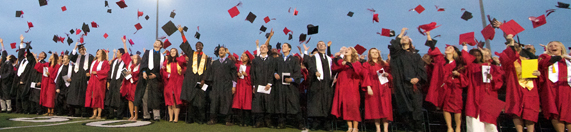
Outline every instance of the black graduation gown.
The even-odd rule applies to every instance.
[[[209,70],[211,76],[208,76],[208,81],[211,82],[212,88],[210,92],[209,91],[209,96],[211,101],[210,108],[210,114],[221,114],[226,115],[230,113],[233,99],[232,90],[233,82],[237,82],[237,69],[234,61],[230,60],[230,58],[226,58],[222,63],[219,59],[212,62],[212,68],[213,69]]]
[[[61,68],[58,70],[60,70],[59,75],[56,79],[56,89],[59,89],[60,91],[61,92],[57,93],[58,103],[63,103],[58,101],[60,101],[60,99],[66,99],[64,98],[68,96],[66,96],[68,92],[69,87],[67,85],[66,87],[65,81],[62,77],[68,75],[68,70],[71,69],[73,70],[73,66],[70,62],[68,65],[64,65],[62,64]],[[71,82],[70,85],[71,87]]]
[[[0,94],[0,99],[6,100],[10,100],[11,98],[12,83],[13,77],[15,74],[14,68],[12,64],[6,59],[7,57],[7,53],[6,51],[2,51],[2,59],[3,61],[0,67],[0,76],[1,74],[0,85],[1,89],[0,90],[1,96]]]
[[[200,87],[196,87],[197,83],[203,80],[206,80],[208,75],[208,71],[210,68],[211,63],[209,63],[213,61],[208,57],[205,61],[203,74],[199,75],[197,72],[196,75],[193,71],[193,63],[194,51],[188,42],[185,42],[180,45],[181,50],[190,58],[187,62],[187,69],[185,73],[184,80],[182,85],[180,99],[189,102],[191,105],[199,107],[202,106],[203,108],[206,104],[205,103],[204,91]],[[202,55],[197,55],[197,63],[199,63],[195,65],[199,66]]]
[[[17,71],[14,73],[16,73],[13,80],[12,85],[12,93],[16,95],[16,99],[19,100],[27,100],[29,97],[30,87],[30,83],[27,83],[32,76],[29,74],[36,70],[32,69],[36,62],[35,57],[31,54],[25,54],[26,52],[30,53],[30,48],[28,47],[21,47],[18,53],[18,62],[17,69],[22,68],[24,68],[24,71],[18,76]],[[28,64],[24,67],[19,67],[21,66],[19,65],[23,63],[23,61],[25,57],[27,62],[28,60]],[[20,82],[25,83],[22,85],[20,85]]]
[[[424,65],[425,65],[417,51],[410,52],[402,49],[400,42],[400,38],[396,38],[391,41],[391,45],[389,46],[391,58],[390,63],[390,67],[391,73],[393,77],[393,85],[395,96],[396,108],[399,113],[409,112],[418,113],[421,115],[421,111],[419,111],[422,107],[423,98],[421,93],[422,89],[422,85],[426,83],[427,78],[426,71]],[[409,81],[414,78],[418,78],[420,82],[416,83],[418,91],[413,91],[413,86]],[[413,118],[416,120],[423,118],[415,116]]]
[[[310,86],[308,90],[307,109],[308,113],[308,117],[326,117],[330,115],[331,111],[334,94],[334,88],[331,86],[334,74],[333,71],[330,76],[329,73],[331,70],[331,64],[327,64],[328,60],[322,57],[320,58],[315,55],[311,57],[306,56],[307,60],[308,68],[308,73],[311,77],[310,82]],[[315,74],[317,72],[317,65],[315,59],[321,59],[323,71],[325,73],[319,73],[323,76],[323,80],[318,80]],[[321,56],[325,56],[325,54],[321,54]],[[332,58],[332,63],[334,63],[333,60]]]
[[[42,80],[43,73],[41,73],[34,69],[32,69],[29,75],[30,78],[27,83],[26,83],[29,89],[30,89],[29,100],[36,103],[39,103],[40,100],[41,88],[42,85],[47,85],[48,82],[44,83]],[[37,83],[35,84],[40,83],[40,85],[36,85],[35,89],[31,87],[31,84],[32,82]],[[48,63],[43,60],[42,60],[39,63]],[[36,67],[34,66],[38,63],[34,63],[32,66],[32,67]],[[28,65],[30,65],[29,63]]]
[[[91,64],[94,58],[90,53],[88,59],[90,60],[85,60],[85,56],[80,54],[81,53],[78,53],[70,55],[70,60],[75,64],[72,70],[72,76],[69,88],[67,92],[67,104],[72,105],[79,106],[83,107],[85,103],[85,96],[87,87],[87,83],[89,79],[90,78],[85,75],[89,72]],[[83,69],[85,61],[88,61],[88,66],[87,71]],[[78,71],[76,73],[75,65],[79,65]],[[78,57],[80,57],[80,61],[78,63],[77,60]]]
[[[301,68],[300,63],[298,58],[291,55],[284,61],[283,57],[281,54],[280,57],[276,58],[276,63],[277,71],[276,73],[280,75],[280,80],[275,80],[271,94],[272,98],[272,102],[274,103],[275,113],[282,114],[297,114],[300,110],[299,91],[298,86],[301,82],[303,76],[301,73]],[[285,85],[281,82],[285,79],[282,73],[290,73],[290,77],[295,81],[290,83],[290,85]]]
[[[275,63],[275,59],[268,54],[265,61],[260,56],[256,56],[252,62],[252,66],[250,72],[252,84],[255,88],[252,90],[255,92],[254,96],[252,100],[252,113],[274,113],[273,105],[271,100],[271,96],[272,92],[269,94],[261,93],[257,93],[258,85],[266,86],[268,84],[272,84],[273,88],[275,78],[273,73],[276,73]]]
[[[122,103],[121,95],[120,91],[124,77],[121,73],[123,68],[127,65],[123,62],[116,59],[113,62],[110,66],[111,68],[108,73],[108,77],[107,81],[109,85],[106,91],[105,100],[105,106],[109,106],[115,108],[119,108],[123,102]],[[119,73],[119,77],[120,78],[116,79],[117,75],[118,72]],[[120,63],[120,62],[124,64],[121,68]],[[115,73],[112,73],[114,69]]]
[[[162,80],[160,72],[161,63],[160,59],[161,53],[156,53],[152,50],[147,50],[144,54],[141,61],[140,66],[139,81],[136,88],[135,95],[134,105],[138,106],[142,106],[142,99],[144,95],[147,85],[149,85],[148,94],[147,107],[150,109],[159,109],[161,105],[161,101],[164,101],[162,88],[163,90]],[[150,52],[153,57],[154,69],[150,70],[148,65],[149,57]],[[146,78],[148,79],[143,79],[143,74],[145,71],[148,77],[152,73],[156,75],[156,78],[152,79]]]

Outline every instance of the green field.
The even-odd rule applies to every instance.
[[[163,120],[159,122],[154,122],[149,125],[137,127],[119,128],[108,128],[88,126],[85,125],[86,123],[98,121],[99,120],[91,120],[86,118],[72,119],[68,121],[59,122],[51,123],[39,123],[16,121],[12,121],[8,119],[14,118],[29,117],[43,117],[36,115],[18,114],[14,114],[0,113],[0,131],[13,132],[24,132],[33,131],[50,132],[73,131],[92,132],[132,131],[138,132],[147,131],[198,131],[221,132],[247,132],[256,131],[262,132],[293,131],[301,131],[293,128],[281,129],[257,128],[245,127],[241,127],[236,125],[232,126],[226,126],[222,124],[210,125],[188,124],[181,121],[177,123],[170,123]],[[44,126],[46,125],[53,125],[51,126]]]

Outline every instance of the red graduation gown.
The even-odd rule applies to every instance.
[[[362,67],[360,62],[356,62],[352,63],[353,68],[351,68],[347,65],[342,65],[343,60],[338,60],[337,64],[333,64],[331,70],[339,72],[337,78],[336,86],[334,96],[332,107],[331,114],[336,116],[337,118],[341,118],[344,120],[361,121],[360,110],[359,112],[360,102],[360,94],[359,90],[360,90],[359,84],[361,79],[361,71]]]
[[[247,110],[251,110],[253,88],[250,76],[250,71],[251,67],[250,65],[246,65],[246,67],[244,79],[242,79],[239,77],[237,78],[236,91],[234,95],[232,106],[232,108],[237,109]],[[240,71],[240,66],[242,62],[241,61],[237,61],[236,67],[238,72]]]
[[[107,83],[108,71],[110,70],[110,66],[107,60],[103,61],[101,61],[95,60],[93,63],[93,67],[89,70],[92,71],[96,71],[96,75],[91,74],[88,84],[86,92],[85,105],[85,107],[94,108],[99,108],[104,109],[104,105],[105,93],[107,87]],[[101,69],[97,70],[99,63],[102,63]]]
[[[56,79],[57,72],[60,66],[57,64],[53,67],[49,67],[49,63],[37,63],[34,68],[37,71],[41,73],[42,77],[41,87],[40,96],[40,105],[41,105],[48,108],[54,108],[55,101],[56,85],[54,80]],[[43,76],[44,71],[43,67],[48,67],[48,71],[49,73],[48,77]]]
[[[389,86],[392,80],[392,76],[389,74],[388,78],[389,82],[382,84],[380,82],[377,75],[377,71],[383,68],[385,72],[390,71],[388,65],[382,66],[378,63],[376,63],[372,66],[368,62],[362,63],[363,69],[362,68],[363,82],[363,91],[367,91],[367,86],[370,86],[373,92],[373,95],[365,94],[365,100],[364,105],[365,105],[364,109],[365,119],[379,119],[386,118],[390,121],[393,121],[392,102],[392,96],[391,89]]]
[[[558,69],[555,70],[558,72],[559,77],[557,82],[553,82],[548,78],[549,66],[555,63],[550,63],[551,56],[547,54],[542,54],[539,58],[539,66],[538,68],[542,75],[540,79],[541,86],[539,90],[541,97],[541,101],[542,111],[546,119],[552,119],[559,118],[559,121],[563,121],[571,124],[571,88],[567,79],[568,73],[567,68],[569,67],[566,63],[564,57],[556,63],[558,65]]]
[[[446,61],[438,48],[434,48],[436,49],[429,50],[428,54],[433,57],[433,61],[434,68],[432,74],[432,78],[437,78],[431,80],[430,86],[425,100],[433,104],[437,107],[441,108],[445,111],[455,113],[461,113],[463,108],[462,89],[467,86],[464,74],[462,74],[458,77],[454,77],[452,74],[457,62],[454,61],[450,63],[446,64]]]
[[[132,60],[129,54],[127,52],[122,58],[123,61],[130,72],[132,77],[129,79],[124,79],[122,83],[121,90],[121,95],[130,101],[134,101],[135,91],[138,80],[139,69],[139,65],[136,65],[132,64]],[[128,55],[128,57],[124,56],[127,55]],[[133,83],[130,82],[132,81]]]
[[[517,116],[530,121],[537,122],[539,111],[539,100],[537,79],[533,79],[533,89],[529,90],[523,87],[519,84],[518,77],[516,71],[514,62],[521,65],[520,55],[516,52],[510,48],[506,48],[499,56],[500,61],[502,66],[502,70],[505,72],[506,92],[506,106],[505,113]]]
[[[474,118],[478,118],[478,115],[480,121],[492,124],[497,124],[497,118],[493,113],[489,113],[484,110],[488,109],[493,109],[482,104],[487,102],[481,102],[487,97],[493,97],[498,98],[498,94],[497,91],[502,87],[503,83],[503,72],[500,67],[495,65],[491,65],[488,63],[478,64],[472,62],[476,59],[472,55],[465,51],[462,51],[462,57],[466,63],[466,69],[465,76],[466,74],[466,79],[469,83],[467,91],[466,103],[465,108],[465,112],[466,116],[469,116]],[[483,83],[482,69],[482,65],[491,66],[491,70],[488,72],[492,74],[492,78],[489,83]]]
[[[182,66],[185,61],[186,63],[184,56],[182,56],[177,58],[177,62],[172,62],[167,65],[167,60],[163,64],[165,68],[161,70],[163,78],[167,81],[165,81],[164,93],[165,105],[168,106],[176,105],[180,105],[182,104],[182,100],[180,98],[181,90],[184,77],[184,76],[183,72],[187,70],[184,68],[186,67]],[[181,70],[180,75],[178,71],[177,66],[181,66]],[[167,71],[167,66],[171,69],[170,73],[168,72]]]

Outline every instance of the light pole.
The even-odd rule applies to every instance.
[[[479,0],[481,15],[482,22],[483,26],[484,29],[487,25],[485,14],[483,3],[483,0]],[[487,39],[485,39],[486,47],[487,48],[491,50],[490,41]]]
[[[157,6],[156,10],[157,8],[156,13],[156,40],[158,40],[158,27],[159,23],[158,25],[159,19],[158,21],[159,15],[159,0],[157,0]]]

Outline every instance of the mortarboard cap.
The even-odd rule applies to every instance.
[[[28,33],[31,28],[34,27],[32,22],[27,22],[29,28],[26,32],[25,30],[25,33]]]
[[[266,33],[265,36],[267,38],[269,38],[270,34],[271,33]]]
[[[495,35],[495,30],[491,24],[490,24],[486,26],[481,32],[485,40],[486,39],[493,40]]]
[[[418,28],[419,32],[424,35],[424,33],[430,31],[440,26],[439,24],[437,27],[437,23],[436,22],[432,22],[428,24],[420,25]],[[423,30],[425,31],[422,31]]]
[[[382,30],[380,34],[382,36],[391,37],[395,36],[395,34],[394,30],[386,29],[387,28],[382,28]]]
[[[543,25],[546,24],[546,16],[544,15],[542,15],[538,17],[529,17],[529,20],[531,20],[533,25],[533,28],[535,28]]]
[[[347,16],[352,17],[354,14],[354,12],[350,11],[349,11],[347,15]]]
[[[281,46],[282,47],[280,42],[279,41],[276,45],[276,49],[281,50]]]
[[[196,32],[194,36],[195,38],[200,39],[200,35],[201,36],[199,32]]]
[[[66,11],[67,10],[66,6],[62,6],[61,9],[62,11]]]
[[[16,11],[16,17],[22,17],[23,13],[24,15],[23,11]]]
[[[176,12],[175,14],[174,10],[170,13],[170,17],[173,18],[176,16]]]
[[[67,40],[68,46],[72,44],[71,43],[75,42],[73,41],[69,36]]]
[[[14,49],[16,48],[16,43],[10,43],[11,48]]]
[[[466,43],[472,46],[476,45],[478,43],[475,40],[474,32],[468,32],[470,33],[465,33],[460,35],[459,44],[461,44],[465,42]]]
[[[105,7],[109,7],[108,1],[106,0],[105,3]]]
[[[516,35],[521,32],[525,30],[523,27],[521,27],[518,23],[513,20],[511,20],[501,25],[500,28],[505,33],[508,35],[511,34],[515,36]]]
[[[298,11],[295,7],[294,10],[294,11],[293,15],[296,16],[298,15]]]
[[[183,29],[184,32],[187,32],[188,31],[188,27],[186,26],[184,26]]]
[[[108,36],[108,34],[106,33],[102,36],[106,39]]]
[[[172,45],[170,41],[167,39],[164,41],[164,45],[163,48],[166,49],[171,45]]]
[[[473,18],[472,13],[467,11],[465,11],[461,17],[462,19],[467,21],[472,18]]]
[[[112,13],[112,9],[108,9],[107,11],[108,13]]]
[[[39,2],[40,6],[44,6],[48,4],[47,0],[39,0]]]
[[[286,27],[284,27],[283,31],[286,36],[289,32],[290,32],[294,33]]]
[[[264,19],[265,23],[266,23],[270,22],[271,18],[270,20],[269,16],[266,16]]]
[[[560,8],[571,9],[569,8],[570,4],[565,3],[561,2],[558,2],[558,5],[556,7]]]
[[[80,34],[81,33],[81,29],[76,29],[76,35]]]
[[[52,54],[53,52],[52,51],[48,51],[48,54]]]
[[[317,34],[318,32],[319,26],[315,26],[311,24],[309,24],[308,26],[307,24],[308,35]]]
[[[59,37],[59,41],[62,43],[64,43],[65,37]],[[57,42],[56,41],[56,43],[57,43]]]
[[[141,28],[142,30],[142,25],[140,23],[136,23],[138,24],[134,25],[137,31],[134,33],[138,32]]]
[[[75,32],[74,28],[73,30],[72,28],[70,31],[71,34],[74,34]]]
[[[260,27],[260,31],[265,32],[266,32],[267,28],[263,25]]]
[[[79,43],[84,43],[84,37],[82,35],[79,40]]]
[[[363,54],[367,49],[362,46],[358,44],[355,46],[354,47],[356,51],[357,51],[359,55]]]
[[[144,13],[143,12],[138,10],[137,13],[138,18],[144,15]]]
[[[252,23],[253,23],[257,16],[251,12],[250,12],[246,18],[246,20]]]
[[[60,38],[56,35],[55,34],[52,40],[56,43],[57,43],[57,42],[59,39]]]
[[[162,26],[163,31],[169,36],[176,32],[177,31],[178,31],[177,27],[175,25],[172,21],[167,22],[165,25]]]
[[[425,9],[423,6],[419,5],[413,9],[419,14],[421,14]]]
[[[292,40],[293,39],[293,35],[291,34],[289,34],[288,40]],[[268,33],[268,35],[269,35],[269,34]]]
[[[91,23],[92,28],[98,28],[99,27],[97,23],[93,21]]]
[[[230,9],[228,11],[231,17],[232,18],[240,14],[239,10],[238,9],[235,5],[234,7],[233,7]]]
[[[131,39],[128,40],[128,41],[130,45],[134,45],[135,44],[133,40]]]
[[[300,33],[299,40],[300,42],[304,42],[306,40],[307,36],[307,35],[302,33],[301,35]]]
[[[85,34],[86,34],[91,31],[90,30],[90,29],[88,24],[83,23],[82,29]]]
[[[126,7],[127,7],[127,6],[124,0],[122,0],[115,3],[122,9]]]
[[[66,55],[70,54],[69,53],[69,51],[67,50],[63,53]]]
[[[379,22],[379,18],[378,15],[380,15],[376,13],[374,14],[373,15],[373,22],[377,22],[378,23]]]

